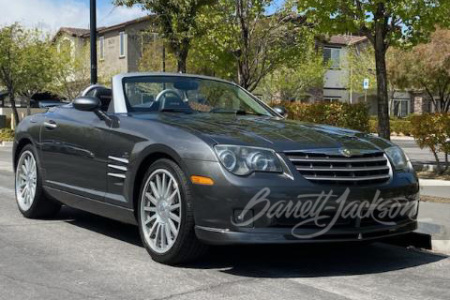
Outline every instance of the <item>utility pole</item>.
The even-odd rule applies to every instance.
[[[92,85],[97,84],[98,79],[97,70],[97,37],[96,4],[96,0],[90,0],[90,33],[91,67],[91,83]]]

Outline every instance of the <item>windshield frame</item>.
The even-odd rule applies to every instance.
[[[123,92],[123,99],[125,103],[128,113],[164,113],[160,111],[152,111],[148,110],[136,111],[131,107],[126,90],[126,83],[130,81],[138,82],[140,78],[141,79],[156,77],[157,78],[162,78],[167,77],[172,78],[191,79],[203,81],[212,81],[220,83],[235,88],[239,89],[241,91],[252,100],[256,102],[262,109],[268,113],[268,116],[264,116],[255,115],[259,117],[276,117],[283,118],[267,104],[248,91],[237,84],[236,83],[213,77],[204,76],[198,75],[182,74],[172,73],[155,73],[153,74],[138,74],[131,76],[122,76],[121,80],[121,88]],[[193,110],[193,113],[200,113],[200,112]],[[251,113],[250,116],[254,116]]]

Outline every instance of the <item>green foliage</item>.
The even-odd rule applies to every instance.
[[[305,100],[309,98],[309,93],[311,89],[315,88],[319,89],[323,87],[324,76],[328,68],[324,63],[322,55],[315,50],[314,41],[311,40],[308,49],[306,44],[304,47],[306,49],[296,58],[286,60],[284,64],[281,65],[263,78],[258,86],[255,90],[256,94],[261,95],[262,100],[267,102],[280,101],[294,101]]]
[[[450,25],[450,21],[448,17],[450,8],[450,3],[446,0],[395,0],[397,1],[386,0],[298,0],[298,9],[302,12],[306,12],[311,22],[317,25],[321,31],[330,33],[357,32],[374,37],[375,35],[377,23],[383,22],[386,26],[386,35],[384,41],[389,45],[409,45],[416,44],[429,38],[429,34],[435,30],[436,25],[441,25],[446,26]]]
[[[380,122],[379,131],[380,136],[390,139],[388,86],[386,60],[387,51],[390,46],[400,45],[405,46],[411,46],[428,39],[431,33],[435,31],[436,26],[450,26],[450,1],[445,0],[324,0],[297,0],[297,7],[301,14],[306,15],[308,22],[314,24],[319,31],[329,34],[350,32],[367,36],[375,48],[377,82],[378,114]]]
[[[431,100],[437,112],[448,112],[450,109],[450,30],[438,29],[432,36],[430,43],[417,45],[416,47],[404,51],[398,50],[400,58],[397,62],[396,65],[392,67],[401,77],[404,86],[426,92],[428,96]]]
[[[363,46],[349,47],[347,57],[344,61],[344,65],[343,69],[348,70],[349,74],[348,78],[343,78],[348,85],[348,89],[351,89],[355,92],[360,93],[364,93],[365,91],[363,88],[363,83],[366,78],[370,80],[370,88],[368,92],[370,94],[376,93],[377,87],[376,69],[375,60],[375,56],[373,47],[369,47],[365,45]]]
[[[323,103],[307,104],[292,102],[294,103],[288,102],[282,104],[287,108],[289,119],[312,123],[323,124],[357,130],[364,132],[369,132],[369,118],[368,107],[363,103],[354,104],[342,103]]]
[[[194,52],[197,66],[199,70],[212,70],[212,75],[235,80],[243,87],[252,92],[266,75],[287,63],[293,66],[305,61],[304,57],[311,45],[312,29],[301,26],[303,21],[292,13],[291,7],[283,7],[268,17],[268,8],[276,2],[272,0],[217,0],[215,5],[203,8],[198,20],[199,27],[202,33],[201,37],[195,41]]]
[[[156,15],[158,24],[160,28],[160,32],[169,48],[176,58],[178,67],[177,70],[185,73],[188,54],[191,46],[191,39],[199,34],[198,29],[197,22],[199,10],[204,6],[211,4],[215,1],[213,0],[128,0],[114,0],[115,5],[123,5],[127,6],[140,5],[151,13]]]
[[[2,129],[0,129],[0,141],[12,141],[14,138],[14,131],[10,129],[4,128]]]
[[[438,172],[442,172],[448,170],[449,168],[448,156],[450,152],[450,146],[447,142],[450,137],[450,114],[426,114],[422,115],[411,116],[412,132],[417,143],[422,148],[429,148],[434,155],[438,168]],[[444,153],[446,165],[444,171],[440,167],[440,161],[437,153]]]
[[[49,39],[42,34],[39,30],[30,29],[26,29],[17,24],[1,28],[0,31],[0,85],[3,85],[9,92],[12,106],[15,116],[16,123],[20,122],[15,103],[15,97],[19,94],[25,95],[29,98],[35,93],[45,90],[48,84],[51,82],[53,74],[53,58]]]
[[[395,135],[400,135],[411,136],[412,134],[412,125],[410,120],[402,120],[394,119],[390,121],[391,126],[391,130],[394,136]],[[378,120],[376,119],[371,119],[369,122],[370,131],[371,133],[375,133],[377,132],[378,124]]]

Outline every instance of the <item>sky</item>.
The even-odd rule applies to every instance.
[[[18,22],[27,27],[37,27],[44,31],[51,33],[55,33],[59,27],[72,27],[89,28],[89,8],[90,0],[0,0],[0,27],[6,25]],[[129,8],[119,7],[114,7],[111,0],[97,0],[98,23],[98,27],[116,24],[137,18],[147,14],[138,7]]]

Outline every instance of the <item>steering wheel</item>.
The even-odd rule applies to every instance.
[[[182,102],[183,102],[182,98],[178,92],[172,89],[165,89],[159,93],[155,99],[155,102],[160,103],[161,103],[160,108],[163,108],[163,102],[161,102],[161,99],[166,97],[166,95],[170,94],[174,95]]]

